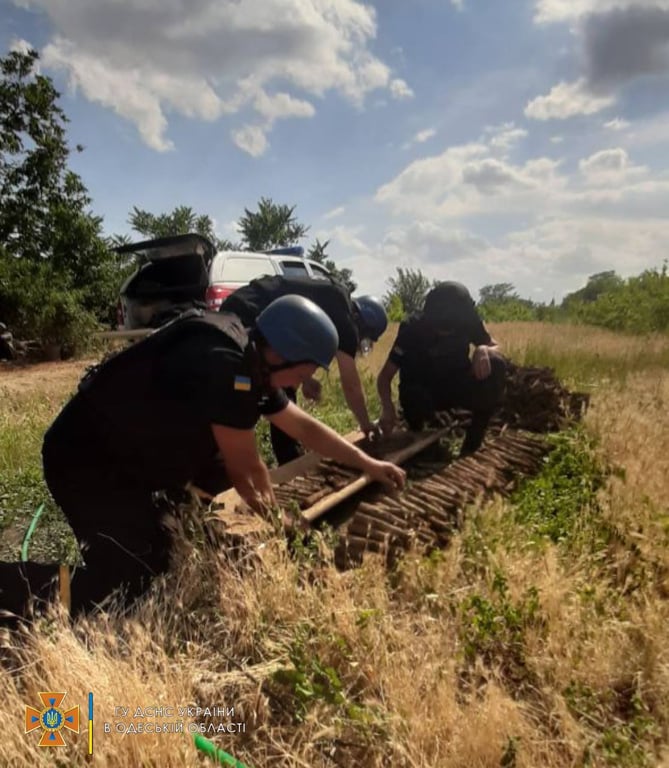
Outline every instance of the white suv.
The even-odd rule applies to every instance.
[[[261,253],[246,251],[222,251],[217,253],[209,240],[199,234],[186,234],[121,246],[115,250],[119,253],[135,254],[140,264],[138,270],[126,280],[121,289],[118,311],[118,328],[125,331],[158,327],[189,307],[198,306],[212,310],[218,310],[224,298],[238,288],[263,275],[277,275],[309,277],[313,279],[331,280],[332,276],[324,267],[315,261],[303,258],[303,249],[299,247],[281,248]]]
[[[214,257],[209,272],[209,283],[206,293],[206,304],[209,309],[218,310],[223,300],[234,291],[254,279],[266,275],[282,275],[290,277],[309,277],[315,279],[331,280],[331,274],[319,263],[302,257],[303,251],[301,247],[277,249],[263,253],[244,251],[221,251]]]

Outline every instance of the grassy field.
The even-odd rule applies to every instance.
[[[410,555],[390,574],[372,556],[361,568],[340,574],[330,564],[327,536],[290,557],[281,538],[270,539],[253,555],[233,565],[205,546],[202,528],[194,516],[178,555],[178,566],[132,617],[101,616],[71,625],[55,614],[22,635],[3,638],[11,665],[1,671],[4,690],[2,766],[86,765],[87,736],[64,733],[68,746],[59,750],[38,749],[38,734],[24,734],[24,704],[39,705],[39,691],[68,691],[64,705],[81,704],[85,722],[88,691],[95,693],[95,762],[107,766],[202,766],[187,731],[191,721],[215,727],[205,735],[249,766],[405,766],[409,768],[565,768],[575,766],[669,766],[669,339],[620,336],[592,328],[519,323],[491,326],[494,335],[514,362],[552,366],[570,386],[592,392],[592,404],[582,427],[555,438],[556,447],[540,476],[524,483],[511,499],[471,509],[450,547],[427,558]],[[48,498],[39,473],[41,434],[79,378],[85,362],[27,372],[23,380],[0,369],[0,503],[4,558],[15,558],[35,507]],[[58,511],[49,504],[31,546],[31,555],[74,561],[77,554]],[[355,426],[344,408],[334,373],[325,379],[326,402],[313,411],[342,432]],[[184,721],[184,733],[118,733],[124,727],[145,728],[157,720],[136,708],[173,707],[157,719],[162,725]],[[364,362],[368,391],[392,341],[390,332]],[[234,715],[216,718],[178,713],[186,706],[234,708]],[[219,728],[243,722],[235,734]],[[114,707],[130,708],[125,719]]]

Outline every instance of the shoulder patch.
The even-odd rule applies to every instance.
[[[234,390],[239,391],[251,391],[251,381],[250,377],[246,376],[236,375],[234,381]]]

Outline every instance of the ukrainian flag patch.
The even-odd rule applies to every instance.
[[[251,381],[250,377],[237,375],[239,376],[235,376],[234,383],[234,390],[239,391],[251,391]]]

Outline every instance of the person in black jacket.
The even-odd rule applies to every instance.
[[[158,492],[182,488],[218,459],[226,479],[213,493],[232,485],[251,508],[260,512],[276,505],[268,470],[257,452],[254,428],[261,415],[314,450],[363,471],[386,485],[402,487],[406,474],[394,464],[374,460],[290,402],[281,387],[297,387],[321,366],[328,366],[338,346],[337,331],[324,312],[303,297],[286,296],[270,304],[258,318],[255,331],[249,336],[236,316],[192,310],[93,369],[82,380],[74,397],[67,403],[45,435],[42,452],[45,480],[54,499],[61,508],[82,548],[85,567],[75,571],[71,581],[71,610],[75,614],[92,609],[121,586],[129,603],[145,591],[151,578],[168,570],[172,540],[157,505]],[[58,565],[0,563],[0,609],[16,617],[25,614],[31,597],[45,598],[53,594]]]
[[[489,334],[476,310],[474,302],[465,286],[455,282],[442,282],[426,295],[423,311],[413,315],[401,323],[395,343],[377,379],[377,387],[383,409],[380,424],[385,433],[392,431],[397,419],[391,393],[391,382],[399,370],[399,399],[404,417],[411,430],[419,430],[434,417],[436,411],[460,408],[472,411],[472,416],[461,450],[463,456],[476,451],[482,443],[490,418],[503,396],[506,364],[497,344]]]
[[[235,313],[247,327],[252,327],[261,312],[275,299],[288,294],[302,296],[314,302],[330,318],[338,332],[339,341],[336,356],[342,389],[347,403],[358,422],[361,431],[368,437],[377,431],[370,419],[362,385],[355,361],[356,356],[362,348],[369,349],[385,331],[388,323],[385,309],[379,300],[372,296],[363,296],[351,298],[347,289],[335,282],[296,277],[266,276],[254,280],[235,291],[223,301],[218,311]],[[300,455],[300,444],[273,424],[270,431],[273,449],[279,464],[284,464]],[[312,399],[320,399],[320,383],[312,378],[303,383],[303,394]],[[286,394],[292,401],[296,402],[296,389],[287,389]]]

